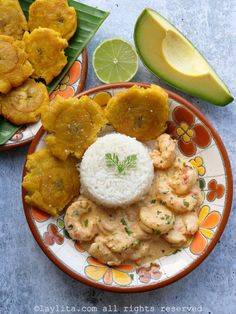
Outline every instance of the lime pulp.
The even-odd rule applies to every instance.
[[[136,52],[132,46],[126,41],[119,39],[114,38],[103,41],[95,50],[93,54],[93,61],[92,59],[93,68],[99,80],[105,83],[124,82],[130,81],[136,73],[138,69],[138,57]]]

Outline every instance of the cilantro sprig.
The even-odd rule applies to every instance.
[[[125,219],[122,217],[120,221],[123,226],[124,224],[124,228],[127,234],[130,236],[133,232],[129,227]]]
[[[116,175],[125,175],[127,170],[129,170],[135,168],[137,165],[137,155],[135,154],[130,155],[125,158],[124,160],[120,161],[118,154],[114,153],[107,153],[105,154],[106,166],[111,168],[112,167],[116,168]]]

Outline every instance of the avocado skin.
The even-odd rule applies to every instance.
[[[187,87],[183,88],[172,82],[168,75],[166,76],[162,75],[162,73],[157,73],[157,71],[153,69],[151,64],[150,64],[144,59],[140,50],[139,44],[137,36],[137,31],[139,27],[142,22],[143,17],[147,15],[151,11],[158,14],[159,15],[160,14],[150,8],[145,8],[139,16],[136,22],[133,36],[136,49],[139,56],[142,62],[147,69],[153,74],[168,84],[176,89],[181,91],[191,96],[195,96],[217,106],[221,106],[223,107],[231,103],[234,99],[230,92],[226,93],[225,92],[225,97],[222,99],[217,98],[210,94],[205,94],[199,93],[188,88]],[[216,73],[209,63],[207,62],[210,68]],[[168,21],[166,20],[167,22],[175,28],[175,26]],[[198,49],[187,39],[196,50]],[[220,80],[226,87],[228,89],[224,82],[223,83],[219,77]],[[183,33],[182,36],[184,36]],[[203,56],[202,57],[205,59]]]

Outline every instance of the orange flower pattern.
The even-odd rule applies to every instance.
[[[64,219],[64,217],[59,217],[56,221],[56,225],[52,223],[49,224],[47,228],[47,232],[43,233],[43,238],[44,242],[48,245],[52,245],[56,243],[60,245],[64,242],[64,238],[71,239],[68,232],[65,228]],[[42,212],[36,209],[35,208],[33,212],[32,210],[32,215],[36,221],[40,222],[44,222],[46,220],[50,218],[51,217],[47,214]]]
[[[195,123],[195,118],[193,114],[187,109],[181,106],[179,106],[174,109],[172,113],[173,121],[169,122],[167,132],[171,134],[172,136],[178,140],[178,146],[180,150],[184,155],[189,157],[195,155],[198,147],[205,148],[211,143],[211,137],[206,127],[199,123]]]
[[[75,241],[74,246],[76,250],[82,253],[82,252],[86,252],[85,251],[82,247],[79,241]]]
[[[222,198],[225,192],[225,188],[224,185],[220,184],[219,185],[215,179],[212,179],[208,184],[208,188],[209,192],[207,194],[207,199],[209,202],[213,202],[216,198],[218,199]]]
[[[42,211],[38,209],[34,208],[32,208],[31,213],[32,217],[38,222],[40,222],[40,223],[45,221],[49,219],[50,217],[50,215],[49,214]]]
[[[44,233],[43,237],[44,243],[50,246],[56,243],[56,244],[61,245],[64,241],[64,240],[63,236],[59,233],[58,228],[56,225],[51,223],[52,224],[49,224],[47,228],[47,232]]]
[[[50,96],[50,100],[52,100],[57,95],[63,96],[64,98],[68,98],[74,96],[76,92],[76,91],[73,86],[79,79],[81,75],[81,64],[79,60],[75,61],[68,72],[60,83],[55,90],[55,91],[52,92]]]
[[[162,273],[160,271],[160,265],[155,263],[154,263],[149,266],[150,267],[145,267],[143,266],[136,269],[136,273],[138,274],[140,282],[144,283],[148,283],[152,280],[150,279],[158,280],[162,277]]]
[[[199,213],[198,223],[199,225],[199,229],[195,235],[192,242],[191,243],[190,247],[190,251],[194,254],[198,255],[202,253],[206,247],[208,242],[208,239],[212,239],[214,235],[214,233],[213,229],[217,226],[220,221],[221,217],[220,213],[216,211],[211,211],[210,213],[210,207],[206,205],[204,205],[201,209]]]
[[[102,280],[104,284],[109,285],[113,284],[114,283],[120,286],[127,286],[131,284],[133,280],[133,274],[129,274],[135,269],[132,265],[121,265],[114,267],[110,267],[105,264],[99,262],[95,259],[93,257],[89,257],[88,256],[87,261],[89,265],[86,266],[84,271],[88,278],[89,278],[95,281],[99,281]]]

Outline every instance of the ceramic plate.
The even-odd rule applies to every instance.
[[[87,51],[83,50],[81,54],[71,67],[70,69],[63,79],[57,87],[55,91],[50,94],[50,99],[54,98],[56,94],[60,94],[64,97],[69,97],[73,96],[77,94],[83,90],[86,79],[88,63],[87,58]],[[0,146],[0,151],[9,150],[21,146],[25,145],[31,142],[39,130],[41,126],[41,122],[39,120],[37,123],[25,125],[15,133],[11,139],[5,144]]]
[[[63,215],[56,220],[40,211],[27,205],[24,201],[24,190],[23,194],[23,200],[26,217],[30,228],[36,240],[46,255],[62,270],[74,278],[92,286],[106,290],[124,292],[132,292],[145,291],[161,287],[171,283],[181,278],[198,266],[213,249],[220,237],[225,227],[230,211],[232,199],[232,174],[229,159],[221,139],[204,115],[190,103],[172,92],[168,92],[171,111],[168,132],[177,139],[177,144],[180,154],[197,168],[199,174],[202,193],[204,197],[204,201],[198,212],[199,218],[199,229],[188,247],[175,254],[155,260],[150,267],[135,267],[129,264],[121,265],[117,267],[109,267],[97,261],[81,248],[80,244],[71,240],[64,227]],[[123,83],[99,86],[84,92],[79,95],[88,95],[92,98],[99,93],[106,93],[107,99],[118,92],[131,86],[135,83]],[[44,146],[45,131],[41,128],[30,146],[29,153],[36,151]],[[142,86],[147,87],[148,85],[137,83]],[[23,175],[27,172],[24,167]]]

